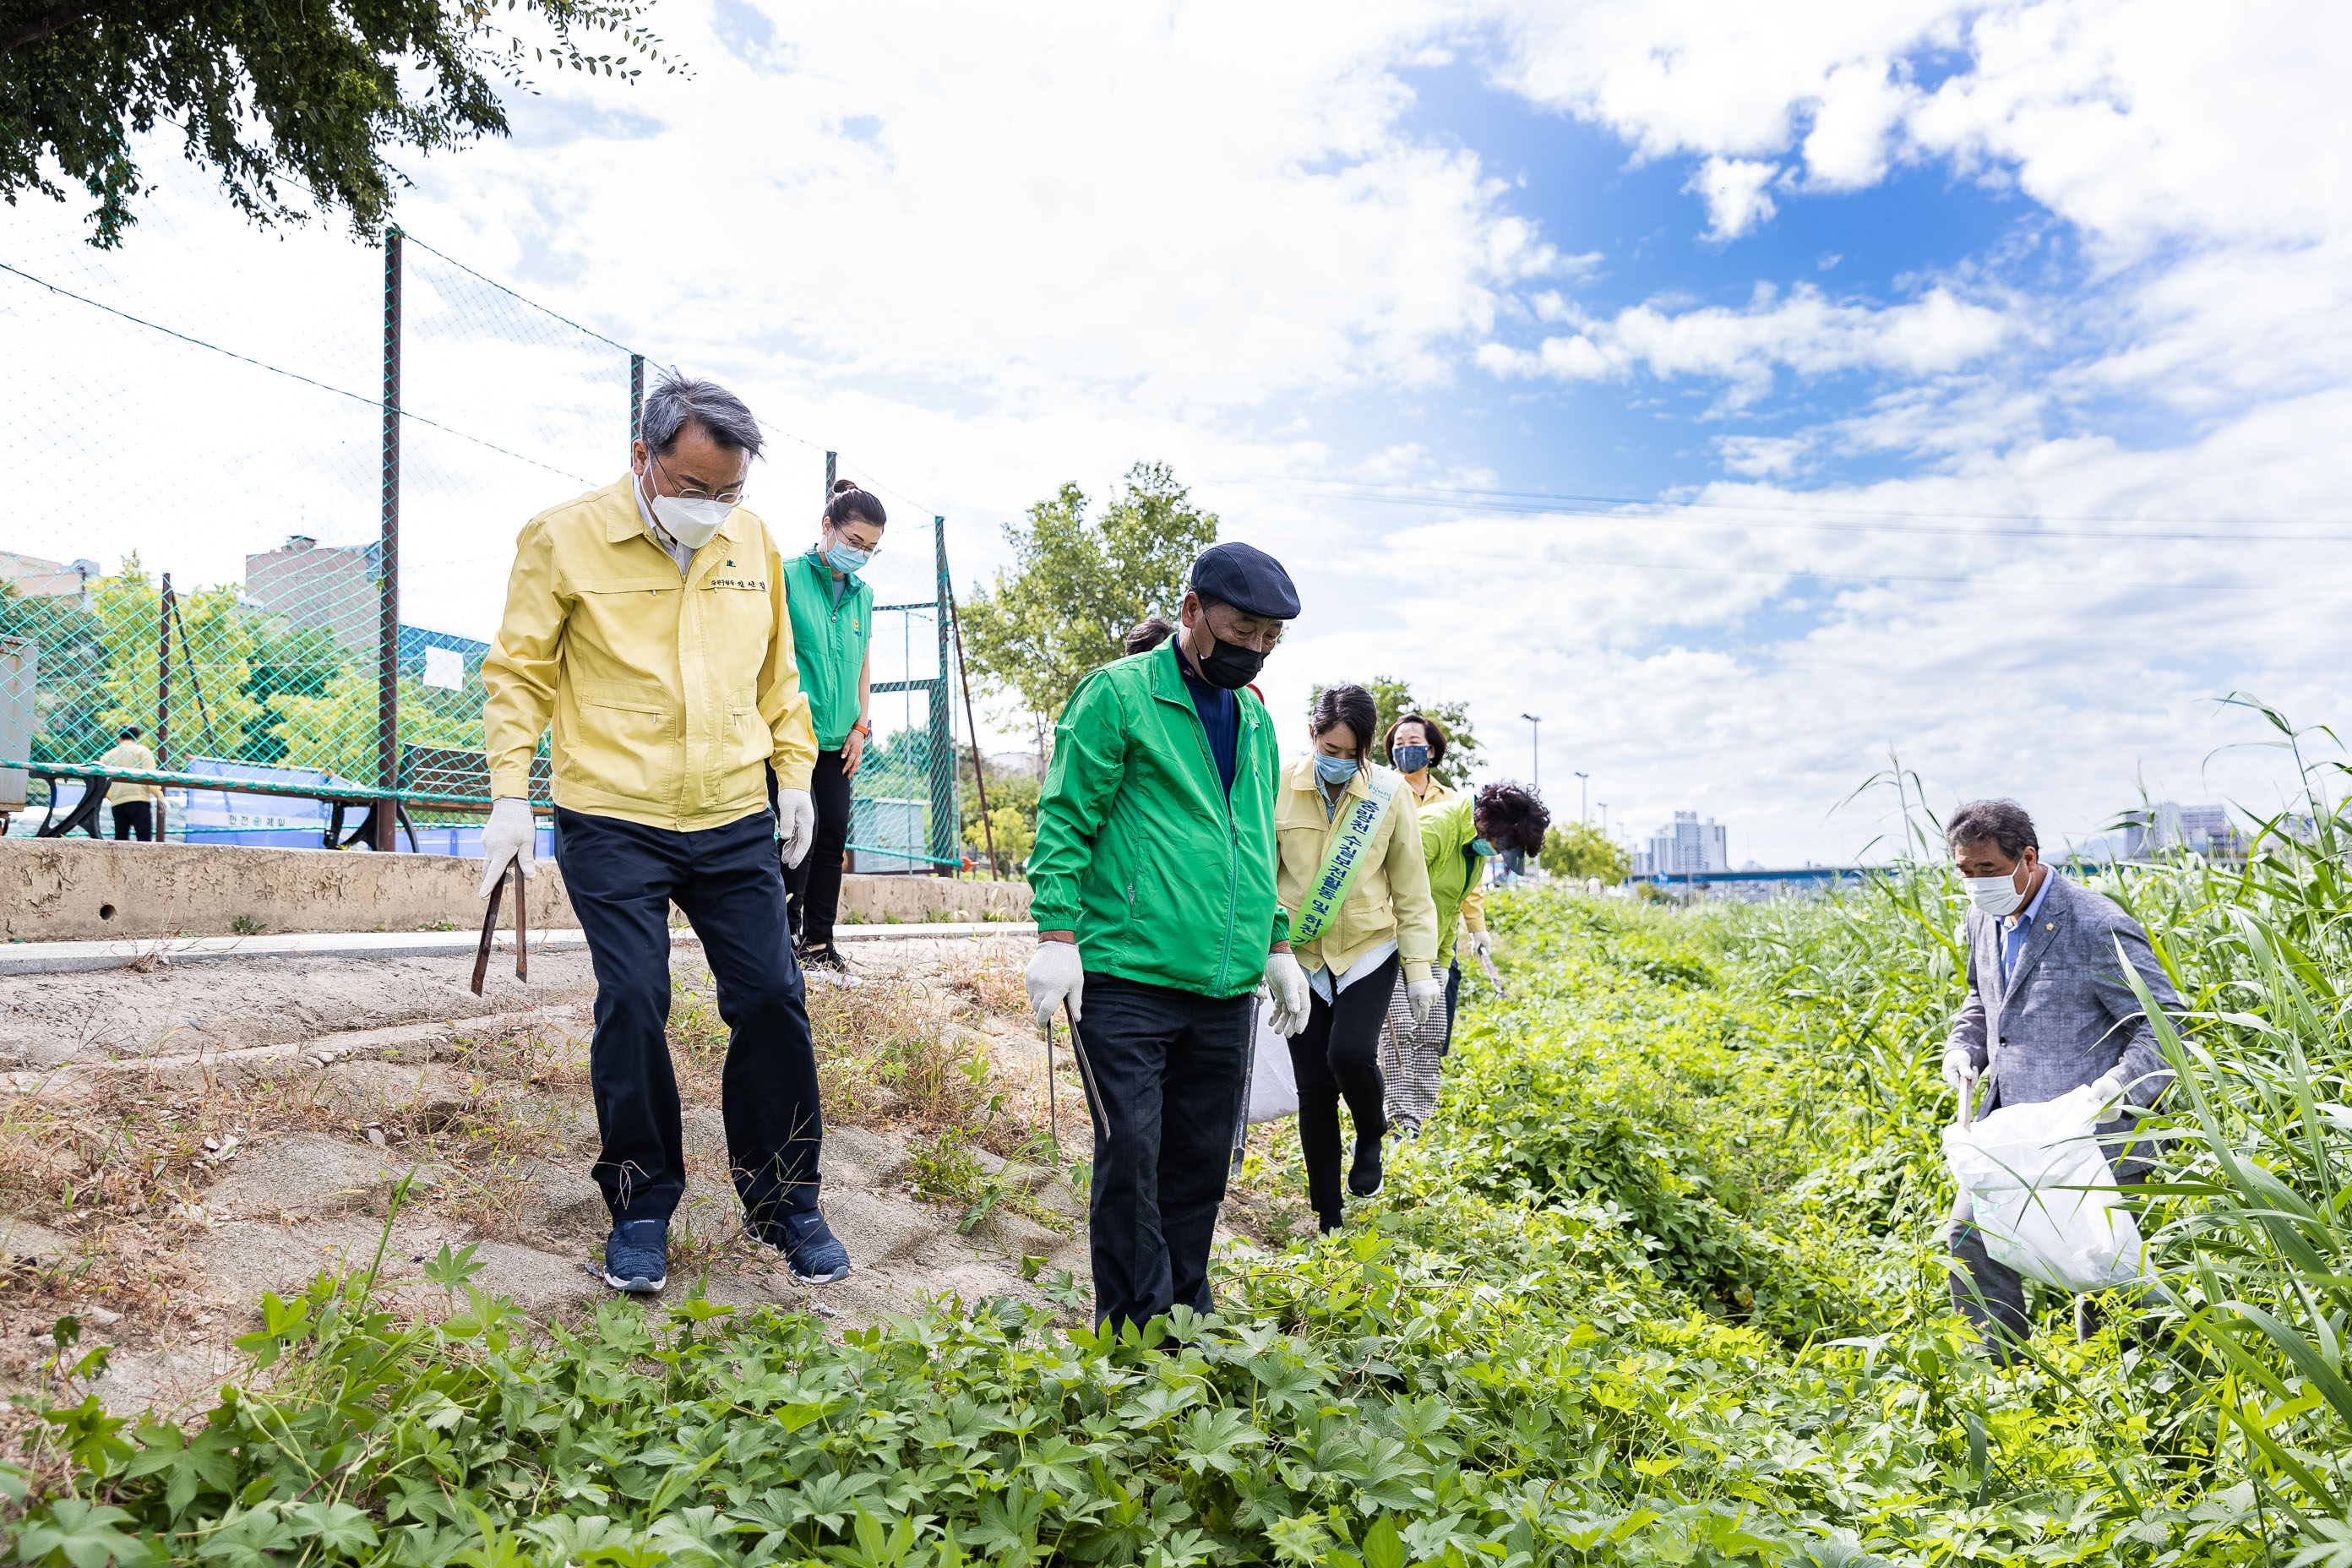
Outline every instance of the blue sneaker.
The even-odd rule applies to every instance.
[[[661,1218],[619,1221],[612,1229],[605,1247],[602,1275],[604,1282],[613,1289],[635,1294],[657,1294],[667,1283],[667,1221]]]
[[[781,1220],[761,1223],[746,1220],[746,1230],[753,1238],[782,1252],[795,1281],[805,1285],[830,1284],[846,1277],[853,1269],[847,1250],[831,1231],[822,1214],[814,1208],[785,1216]]]

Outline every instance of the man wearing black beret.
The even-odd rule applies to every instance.
[[[1300,605],[1287,574],[1275,559],[1244,543],[1222,543],[1197,557],[1175,635],[1157,647],[1103,667],[1082,680],[1059,715],[1029,869],[1040,941],[1026,986],[1042,1027],[1066,1005],[1092,1073],[1096,1140],[1089,1210],[1097,1327],[1140,1326],[1177,1304],[1211,1311],[1207,1264],[1252,1045],[1255,992],[1265,983],[1277,1035],[1303,1028],[1309,995],[1276,892],[1275,805],[1280,770],[1273,721],[1247,687]]]

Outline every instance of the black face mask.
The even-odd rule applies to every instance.
[[[1212,642],[1212,651],[1199,657],[1200,674],[1209,684],[1228,690],[1238,689],[1249,684],[1261,670],[1267,655],[1223,641],[1203,621],[1202,629],[1207,631]]]

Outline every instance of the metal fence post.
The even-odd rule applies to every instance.
[[[385,235],[383,333],[383,378],[379,640],[380,669],[377,732],[377,782],[383,794],[373,814],[373,849],[390,853],[395,847],[399,752],[398,737],[400,396],[402,324],[402,234],[388,225]]]
[[[950,588],[944,534],[944,517],[934,517],[936,574],[935,613],[938,651],[937,677],[929,686],[930,700],[929,711],[930,849],[937,875],[952,876],[961,869],[960,773],[953,756],[950,671]]]
[[[825,452],[824,490],[824,502],[829,502],[836,479],[837,466],[837,453],[830,450]]]
[[[643,354],[633,353],[630,357],[630,437],[633,444],[641,438],[644,385],[645,358]]]
[[[154,750],[160,769],[167,765],[171,705],[170,633],[174,605],[174,594],[171,574],[162,574],[158,621],[158,685]]]

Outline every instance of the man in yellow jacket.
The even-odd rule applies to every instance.
[[[668,373],[646,397],[628,476],[533,518],[520,534],[499,639],[483,662],[486,734],[494,806],[485,835],[485,897],[510,861],[532,870],[530,763],[551,721],[557,858],[591,950],[598,987],[590,1069],[603,1148],[593,1169],[614,1222],[600,1267],[613,1289],[650,1294],[666,1283],[667,1226],[686,1188],[680,1102],[664,1034],[670,997],[668,908],[675,901],[700,936],[730,1037],[721,1097],[731,1165],[750,1234],[779,1250],[802,1282],[827,1283],[849,1273],[849,1257],[819,1212],[820,1099],[802,975],[792,953],[780,858],[797,865],[814,835],[809,784],[816,747],[794,658],[782,560],[761,521],[739,502],[762,434],[747,406],[722,388]],[[766,784],[772,768],[781,788],[772,817]]]

